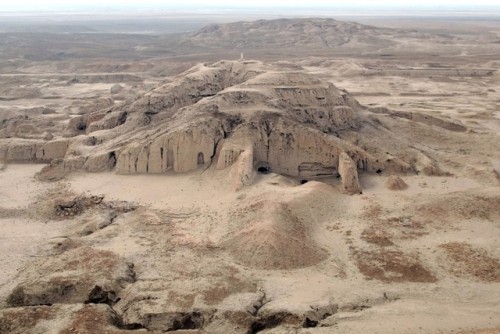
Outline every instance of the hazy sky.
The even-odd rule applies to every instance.
[[[466,6],[499,6],[499,0],[425,0],[413,1],[395,0],[391,1],[387,0],[380,1],[368,0],[303,0],[299,1],[283,0],[250,0],[246,1],[230,0],[212,0],[208,1],[194,0],[175,0],[173,1],[163,0],[58,0],[0,0],[0,11],[25,10],[57,10],[80,9],[103,8],[160,8],[179,7],[183,8],[194,7],[199,8],[222,7],[331,7],[354,7],[359,6],[370,7],[446,7],[451,9]]]

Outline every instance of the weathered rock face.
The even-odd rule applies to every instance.
[[[331,176],[341,176],[344,192],[360,193],[357,171],[402,173],[421,172],[428,174],[441,174],[439,167],[432,159],[417,150],[405,149],[404,154],[389,154],[393,147],[386,147],[391,131],[380,128],[377,117],[382,111],[365,109],[349,93],[306,73],[299,67],[269,65],[254,61],[227,62],[222,61],[211,65],[199,65],[172,79],[141,97],[112,106],[77,116],[71,119],[64,135],[71,139],[42,141],[6,139],[0,143],[0,158],[6,161],[32,161],[47,162],[58,159],[42,171],[40,179],[55,180],[74,170],[96,172],[114,169],[121,174],[184,172],[214,166],[218,169],[227,169],[235,189],[251,184],[258,169],[308,180]],[[415,121],[420,124],[428,122],[417,117]],[[414,117],[401,116],[413,122]]]

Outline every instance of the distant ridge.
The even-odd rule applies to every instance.
[[[281,48],[306,46],[314,48],[335,48],[347,44],[376,44],[380,46],[388,46],[396,43],[390,39],[396,30],[385,28],[379,28],[352,22],[339,21],[329,18],[298,18],[296,19],[281,19],[271,20],[245,21],[223,24],[214,24],[208,25],[184,37],[183,43],[207,47],[272,48]]]

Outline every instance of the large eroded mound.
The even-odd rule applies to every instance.
[[[392,128],[412,127],[413,132],[437,127],[457,132],[466,129],[460,124],[417,114],[393,112],[389,110],[371,110],[363,107],[346,91],[307,73],[300,67],[283,64],[266,64],[255,61],[221,61],[211,65],[199,65],[173,78],[142,96],[98,111],[89,112],[71,119],[61,137],[43,140],[11,138],[0,141],[0,156],[7,161],[35,161],[52,163],[39,176],[46,180],[56,180],[74,170],[101,171],[112,169],[121,174],[183,172],[214,166],[218,169],[227,169],[234,187],[238,189],[253,182],[255,171],[270,171],[307,180],[328,176],[342,176],[342,189],[348,193],[357,193],[361,191],[358,181],[358,170],[377,172],[442,174],[436,161],[415,145],[411,139],[407,140],[392,132]]]

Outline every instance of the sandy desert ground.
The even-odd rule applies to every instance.
[[[0,333],[399,333],[500,334],[500,24],[493,18],[429,18],[420,22],[396,18],[365,18],[364,24],[318,19],[293,19],[210,25],[182,34],[90,33],[84,23],[63,35],[49,31],[37,33],[4,29],[1,33],[0,83]]]

